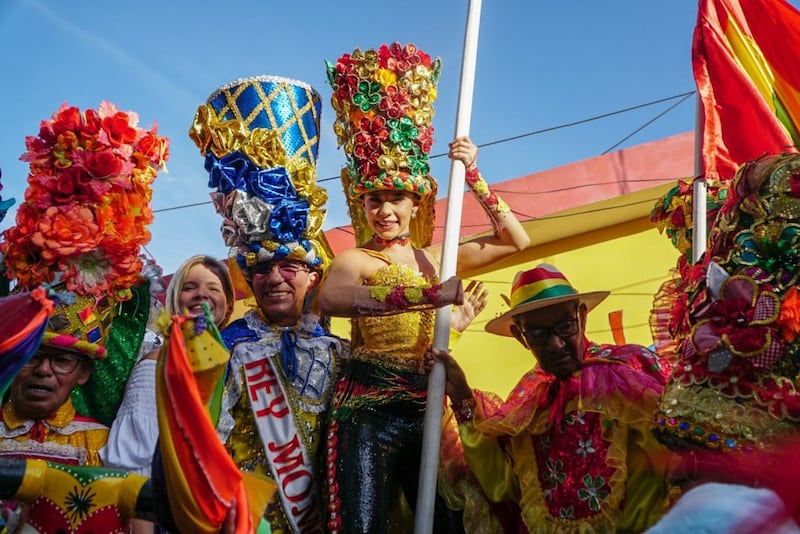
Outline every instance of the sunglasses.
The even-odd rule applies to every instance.
[[[280,275],[286,280],[294,280],[300,271],[308,272],[310,271],[309,267],[303,263],[295,261],[281,260],[283,261],[267,262],[258,264],[253,271],[253,276],[269,276],[276,267]]]

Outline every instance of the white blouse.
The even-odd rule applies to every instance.
[[[147,476],[151,476],[151,465],[159,434],[158,427],[155,384],[156,360],[142,359],[135,365],[128,379],[123,399],[109,433],[107,445],[99,452],[104,466],[126,470]]]

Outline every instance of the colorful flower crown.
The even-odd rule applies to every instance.
[[[238,265],[246,272],[260,262],[286,258],[298,260],[315,267],[324,267],[329,264],[332,253],[322,232],[327,192],[316,184],[316,170],[321,104],[319,94],[307,84],[274,76],[261,76],[233,81],[217,89],[197,111],[189,135],[205,157],[205,167],[209,174],[208,186],[216,190],[211,195],[217,212],[223,217],[222,233],[225,244],[236,249]]]
[[[655,223],[660,232],[665,233],[675,247],[688,259],[692,259],[693,225],[693,185],[690,179],[679,180],[677,185],[670,189],[656,204],[650,215],[650,220]],[[708,227],[712,224],[719,210],[727,197],[728,183],[724,183],[711,179],[707,184],[707,194],[706,198]]]
[[[767,449],[788,433],[796,432],[800,419],[800,394],[797,381],[800,376],[800,229],[800,154],[785,154],[763,158],[742,166],[730,185],[727,200],[722,206],[710,233],[710,245],[700,265],[684,266],[680,283],[665,301],[670,310],[669,328],[676,342],[674,370],[663,396],[655,421],[657,433],[667,442],[674,443],[678,440],[730,451]]]
[[[138,279],[141,268],[140,247],[151,239],[146,227],[154,218],[149,204],[152,193],[150,186],[168,157],[168,140],[157,135],[155,124],[149,131],[138,127],[138,115],[119,111],[110,103],[102,102],[96,111],[90,108],[84,112],[65,104],[48,120],[42,122],[38,136],[26,137],[26,151],[20,159],[29,163],[30,169],[25,199],[17,211],[15,226],[5,231],[0,246],[10,279],[14,277],[22,290],[54,281],[57,272],[67,289],[82,295],[102,296],[112,294],[118,299],[126,298],[129,289]]]
[[[340,57],[335,65],[327,61],[328,80],[333,89],[331,100],[336,116],[334,127],[339,146],[343,146],[347,159],[347,168],[342,171],[343,186],[347,194],[358,243],[362,244],[371,237],[357,205],[358,198],[366,192],[386,190],[416,193],[424,202],[418,213],[419,232],[412,229],[415,245],[429,245],[433,227],[433,205],[438,185],[430,174],[429,155],[434,139],[432,122],[441,62],[410,44],[395,43],[364,51],[357,49]]]

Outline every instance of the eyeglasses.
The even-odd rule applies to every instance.
[[[254,269],[254,275],[269,276],[276,266],[281,276],[286,280],[294,280],[299,272],[303,271],[308,272],[309,270],[308,266],[302,263],[294,261],[279,261],[275,262],[268,262],[260,264]]]
[[[529,344],[539,346],[544,345],[550,339],[551,335],[555,335],[563,340],[573,336],[578,333],[579,327],[579,322],[577,317],[569,320],[564,321],[547,328],[536,328],[529,330],[522,330],[522,333]]]
[[[27,362],[23,365],[23,369],[35,369],[39,367],[45,359],[49,360],[51,369],[54,374],[65,375],[72,373],[77,367],[80,362],[86,359],[79,356],[63,353],[46,353],[38,352]]]

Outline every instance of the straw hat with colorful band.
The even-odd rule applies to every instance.
[[[438,187],[435,180],[430,174],[429,155],[433,142],[433,105],[442,63],[410,44],[395,43],[364,51],[357,49],[340,57],[336,64],[327,63],[328,79],[333,89],[331,101],[336,114],[334,129],[340,146],[344,147],[348,165],[342,172],[342,183],[347,196],[357,244],[362,245],[372,237],[372,231],[367,224],[359,202],[363,194],[375,191],[400,191],[414,193],[420,197],[419,211],[411,224],[412,243],[420,248],[429,245],[432,238],[434,218],[433,208]]]
[[[511,296],[506,300],[511,309],[486,324],[485,329],[490,333],[507,336],[512,336],[510,328],[515,316],[531,311],[564,302],[576,300],[586,305],[588,311],[594,308],[609,295],[610,291],[598,291],[583,293],[577,291],[557,268],[548,264],[540,264],[530,270],[518,272],[512,283]]]
[[[286,258],[301,261],[315,267],[326,267],[333,255],[322,230],[327,192],[316,184],[316,164],[318,151],[321,104],[319,94],[306,83],[275,76],[259,76],[233,81],[214,91],[205,104],[199,107],[189,133],[205,158],[205,167],[209,174],[208,186],[216,190],[211,195],[217,212],[223,217],[222,232],[224,242],[235,250],[237,262],[247,273],[257,263]]]

